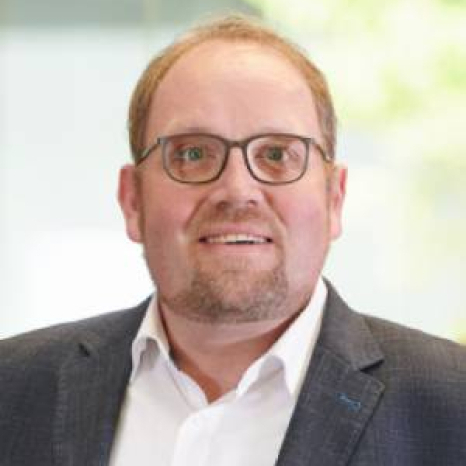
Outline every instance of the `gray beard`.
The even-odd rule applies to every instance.
[[[262,321],[288,317],[290,311],[287,307],[289,286],[283,266],[281,264],[274,269],[267,271],[256,271],[253,276],[246,270],[224,270],[214,274],[197,269],[189,287],[172,297],[160,296],[161,301],[165,303],[172,311],[190,320],[203,323],[222,324],[231,324]]]

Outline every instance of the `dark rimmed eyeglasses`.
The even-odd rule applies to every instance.
[[[243,140],[229,140],[219,136],[205,133],[188,133],[158,137],[153,144],[143,151],[137,163],[144,161],[160,145],[164,168],[169,177],[178,182],[193,184],[207,183],[218,179],[227,165],[228,157],[232,148],[237,147],[242,150],[245,164],[252,177],[258,181],[269,184],[285,184],[297,181],[304,175],[308,166],[310,152],[315,149],[322,157],[325,162],[331,163],[332,159],[313,138],[283,133],[258,134]]]

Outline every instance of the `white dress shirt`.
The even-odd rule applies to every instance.
[[[327,292],[324,282],[320,279],[309,304],[274,345],[245,371],[237,387],[214,402],[209,404],[203,392],[196,382],[178,369],[171,358],[167,339],[157,308],[157,298],[152,299],[132,346],[133,368],[122,409],[110,462],[110,466],[211,466],[270,466],[275,463],[311,357],[320,329],[323,310]]]

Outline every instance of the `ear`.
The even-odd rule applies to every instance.
[[[342,231],[342,213],[346,192],[347,170],[345,166],[335,164],[329,176],[329,211],[330,233],[331,240],[337,239],[340,235]]]
[[[136,166],[129,164],[122,167],[119,175],[118,198],[119,204],[125,219],[127,236],[133,241],[140,243],[142,242],[141,220],[142,218],[142,206],[139,183],[138,177],[136,171]]]

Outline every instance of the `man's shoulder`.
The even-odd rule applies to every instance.
[[[323,345],[355,368],[366,370],[384,382],[402,379],[439,381],[439,385],[444,385],[444,381],[450,379],[461,383],[461,386],[466,388],[466,347],[458,343],[415,329],[354,310],[341,298],[331,284],[327,283],[329,291],[327,306],[327,314],[324,318],[321,339]]]
[[[466,376],[466,346],[444,338],[426,333],[420,330],[374,316],[369,313],[357,311],[350,307],[330,283],[326,282],[329,291],[327,303],[327,314],[324,320],[323,330],[325,335],[323,339],[327,347],[336,348],[338,354],[344,358],[355,354],[359,357],[371,353],[376,356],[369,359],[395,371],[406,369],[441,368],[461,372]],[[363,362],[369,360],[364,356]],[[354,362],[357,358],[349,358]]]
[[[385,356],[385,361],[392,370],[414,370],[418,372],[434,368],[443,371],[456,371],[466,377],[466,347],[456,342],[396,323],[377,317],[361,314]]]
[[[23,333],[15,336],[0,340],[0,370],[15,369],[31,365],[42,367],[46,370],[51,369],[65,359],[69,349],[83,341],[92,341],[96,339],[118,339],[121,333],[135,333],[149,302],[146,300],[137,306],[131,308],[108,312],[84,319],[60,324]]]
[[[399,412],[409,413],[414,418],[435,419],[447,429],[449,425],[464,432],[466,428],[466,412],[464,408],[466,404],[466,347],[458,343],[378,318],[365,315],[364,319],[378,344],[383,355],[382,363],[367,369],[367,373],[385,385],[384,401],[378,415],[390,417],[393,408]]]

